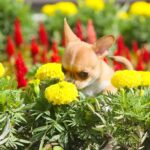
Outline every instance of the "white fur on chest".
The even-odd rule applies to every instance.
[[[100,83],[96,80],[96,81],[87,87],[82,90],[82,91],[85,95],[92,96],[97,94],[101,92],[107,87],[110,85],[110,81],[106,80],[104,80],[104,81]]]

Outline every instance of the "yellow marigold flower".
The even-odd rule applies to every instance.
[[[0,77],[1,77],[5,74],[5,70],[1,62],[0,65]]]
[[[73,15],[77,14],[78,10],[75,4],[71,2],[59,2],[58,4],[57,2],[57,7],[56,11],[62,11],[60,12],[66,15]]]
[[[119,88],[126,87],[131,88],[140,86],[141,82],[141,75],[136,72],[138,71],[128,70],[122,70],[124,71],[119,71],[115,72],[115,73],[112,78],[111,81],[111,82],[115,87]]]
[[[103,0],[85,0],[85,2],[86,6],[93,9],[97,11],[103,10],[105,5],[105,4]]]
[[[51,79],[55,78],[55,79],[57,78],[61,80],[64,80],[64,73],[63,73],[61,68],[62,68],[61,64],[57,63],[49,63],[45,64],[40,67],[39,68],[36,73],[35,76],[37,79],[42,80]]]
[[[60,82],[56,84],[50,86],[46,88],[45,93],[45,97],[48,101],[49,103],[53,103],[53,105],[57,105],[68,104],[77,99],[78,95],[78,92],[74,84],[64,81]]]
[[[41,10],[41,11],[47,15],[54,16],[56,11],[56,5],[52,4],[47,4],[43,6]]]
[[[141,75],[141,86],[150,86],[150,72],[146,71],[141,71],[137,72]]]
[[[138,1],[140,2],[134,2],[131,6],[129,12],[132,14],[138,15],[149,16],[150,18],[150,4],[146,2],[142,1]]]
[[[128,13],[124,11],[120,11],[117,13],[117,17],[120,19],[125,20],[129,18]]]
[[[70,2],[58,2],[60,3],[52,4],[47,4],[42,7],[41,11],[46,14],[51,16],[55,15],[56,12],[59,11],[63,14],[68,15],[73,15],[77,14],[78,10],[76,5],[74,3]]]

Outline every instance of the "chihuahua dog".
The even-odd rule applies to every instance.
[[[104,92],[116,92],[116,88],[111,84],[111,79],[114,73],[114,71],[108,64],[103,61],[103,59],[106,54],[106,50],[107,50],[114,44],[115,40],[114,36],[112,35],[108,35],[103,37],[99,39],[93,44],[89,44],[80,40],[73,32],[69,26],[65,18],[64,21],[64,31],[66,43],[66,46],[64,54],[62,58],[62,67],[64,74],[65,72],[66,80],[74,83],[77,87],[80,90],[85,94],[90,96],[95,95],[103,91]],[[129,61],[126,59],[122,57],[118,56],[112,56],[111,58],[117,61],[124,63],[127,67],[129,69],[133,69],[133,68]]]

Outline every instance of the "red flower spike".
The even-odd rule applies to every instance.
[[[23,39],[21,30],[21,26],[20,21],[17,17],[14,24],[14,38],[16,46],[18,47],[23,43]]]
[[[42,54],[41,55],[41,63],[47,63],[48,62],[47,55],[48,51],[47,50],[43,50]]]
[[[116,62],[114,62],[114,69],[115,71],[120,70],[124,69],[123,68],[123,64]]]
[[[124,40],[122,35],[120,35],[117,40],[117,48],[120,54],[122,54],[125,47],[125,45]]]
[[[61,58],[60,57],[57,53],[54,52],[51,57],[51,60],[49,61],[54,62],[60,62]]]
[[[137,41],[133,40],[135,41],[132,41],[132,48],[135,54],[137,54],[139,47],[138,49],[138,45]]]
[[[149,51],[145,48],[143,48],[142,54],[143,58],[143,62],[148,63],[150,60],[150,55]]]
[[[51,48],[54,53],[58,53],[57,41],[56,43],[56,41],[53,41],[52,46]]]
[[[124,51],[125,49],[125,55],[128,60],[131,61],[131,57],[130,52],[128,47],[125,47]]]
[[[16,69],[23,71],[24,75],[25,74],[29,71],[28,70],[26,66],[22,57],[22,55],[19,51],[17,58],[16,59]],[[20,68],[21,68],[21,69],[20,70]]]
[[[61,43],[64,48],[66,46],[66,42],[64,33],[63,31],[62,39]]]
[[[25,87],[27,85],[27,81],[22,73],[18,73],[17,76],[18,88]]]
[[[52,52],[51,60],[49,61],[54,62],[60,62],[61,59],[59,55],[59,51],[57,46],[57,42],[55,41],[53,41],[52,48],[53,54]]]
[[[23,87],[27,85],[27,79],[26,81],[25,76],[28,71],[28,70],[23,60],[21,53],[19,52],[17,56],[15,64],[16,72],[16,76],[18,84],[18,88]]]
[[[114,51],[114,55],[117,56],[121,55],[121,51],[117,49]]]
[[[39,39],[42,45],[43,44],[45,47],[46,45],[46,49],[47,48],[49,44],[48,43],[48,35],[46,31],[45,27],[43,23],[40,23],[39,28]]]
[[[138,59],[138,64],[137,62],[136,70],[141,71],[145,70],[144,69],[144,64],[142,56],[140,55]]]
[[[37,43],[35,39],[32,39],[31,44],[31,53],[33,60],[34,65],[37,61],[37,56],[39,52],[39,48]]]
[[[75,34],[81,39],[79,40],[83,40],[83,34],[82,29],[82,25],[80,20],[79,19],[76,23],[75,30]]]
[[[92,44],[96,41],[97,37],[96,39],[96,33],[94,28],[93,23],[91,19],[88,20],[87,29],[87,41],[88,43]]]
[[[9,59],[13,56],[15,51],[15,47],[13,42],[10,36],[7,37],[6,47],[6,51]]]

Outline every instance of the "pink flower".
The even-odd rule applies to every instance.
[[[83,36],[82,25],[80,20],[77,20],[75,28],[75,34],[82,40],[83,40]]]
[[[87,29],[87,42],[93,44],[96,40],[96,33],[94,28],[93,23],[91,19],[88,20]]]

